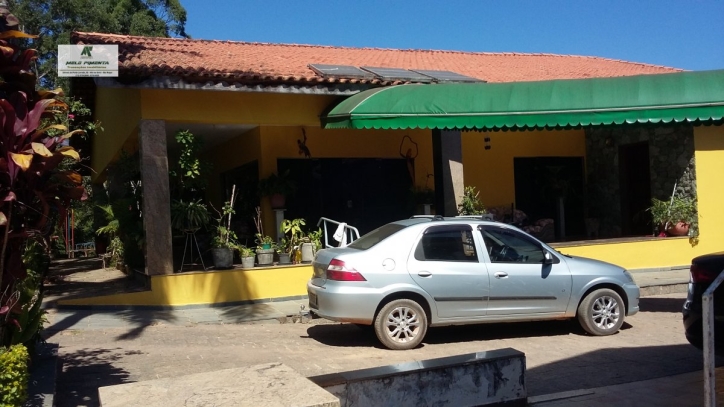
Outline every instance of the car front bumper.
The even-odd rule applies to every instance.
[[[628,300],[628,305],[627,309],[626,316],[630,316],[634,315],[639,312],[640,289],[636,284],[632,283],[628,283],[623,285],[624,291]]]

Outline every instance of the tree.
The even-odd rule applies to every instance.
[[[97,32],[159,37],[188,37],[185,31],[186,13],[179,0],[8,0],[8,8],[21,22],[25,32],[40,35],[31,44],[38,52],[38,62],[37,69],[41,87],[52,89],[58,86],[67,88],[67,80],[57,78],[57,45],[70,44],[70,36],[73,31]]]

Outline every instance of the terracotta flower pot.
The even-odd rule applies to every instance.
[[[276,193],[270,196],[270,202],[272,209],[281,209],[285,207],[285,195]]]
[[[688,235],[689,230],[690,226],[688,223],[681,222],[677,222],[676,224],[671,225],[667,228],[666,233],[670,236],[684,236]]]

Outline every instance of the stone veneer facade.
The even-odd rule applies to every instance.
[[[620,237],[622,225],[619,189],[619,146],[642,142],[649,142],[651,197],[663,200],[669,199],[676,183],[676,191],[679,195],[696,198],[696,184],[693,127],[689,125],[670,124],[662,125],[635,124],[631,125],[597,126],[586,129],[586,153],[587,191],[586,212],[589,218],[598,218],[599,227],[598,236],[602,238]]]

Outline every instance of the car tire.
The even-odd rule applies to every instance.
[[[577,314],[578,320],[583,329],[590,334],[597,336],[604,336],[613,334],[619,331],[624,321],[625,311],[625,305],[620,295],[611,289],[598,289],[588,294],[579,305]]]
[[[426,333],[428,325],[427,317],[424,310],[417,302],[407,299],[399,299],[387,303],[380,311],[375,319],[374,326],[376,335],[380,342],[386,347],[393,350],[405,350],[417,347],[422,341]]]

